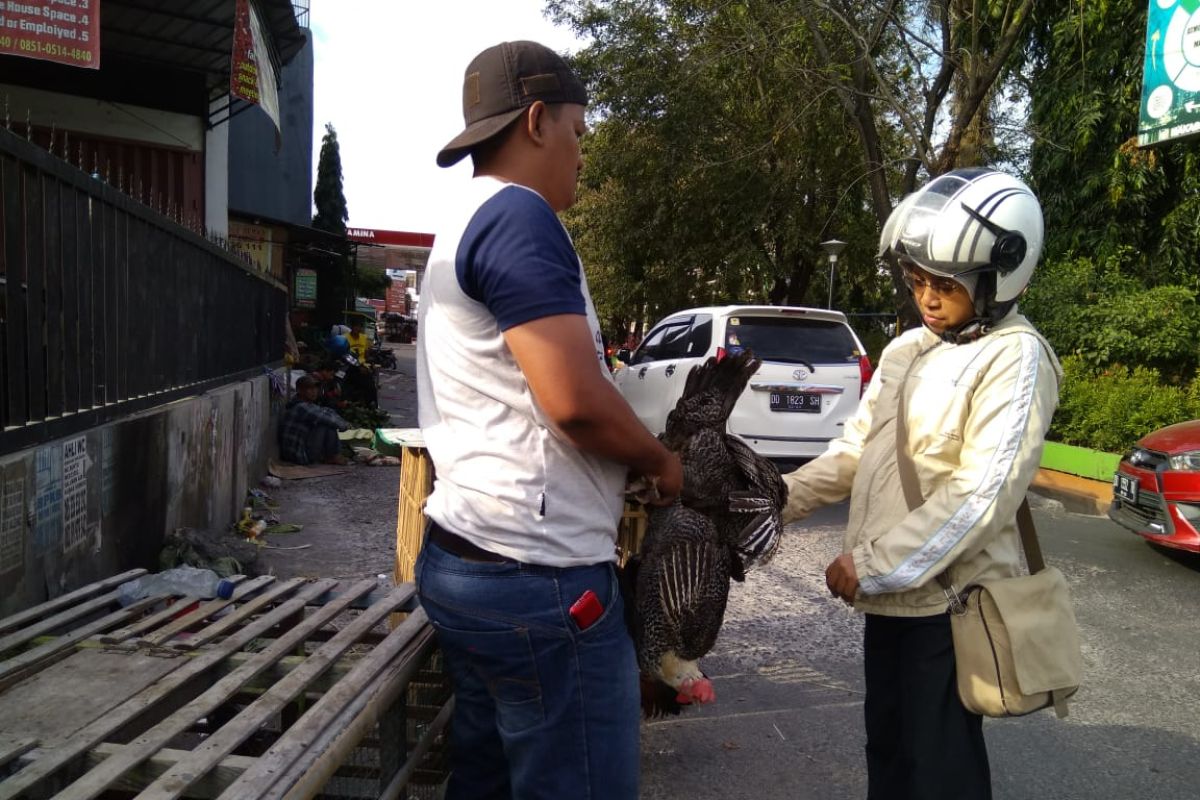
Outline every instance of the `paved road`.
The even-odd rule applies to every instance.
[[[1105,519],[1072,515],[1051,509],[1034,512],[1048,560],[1068,575],[1085,641],[1086,680],[1067,720],[1057,720],[1051,712],[986,723],[997,800],[1041,798],[1092,800],[1194,800],[1200,793],[1200,559],[1173,557],[1153,548]],[[773,798],[834,800],[865,797],[862,724],[861,619],[824,594],[823,567],[838,551],[846,507],[840,505],[792,528],[776,561],[734,589],[726,624],[713,655],[703,662],[717,687],[718,703],[680,719],[648,723],[643,732],[644,798]]]
[[[986,723],[997,800],[1194,800],[1200,796],[1200,557],[1177,556],[1152,547],[1105,519],[1067,514],[1049,507],[1034,511],[1047,558],[1068,576],[1084,638],[1086,677],[1067,720],[1057,720],[1051,712]],[[776,560],[734,588],[726,623],[714,653],[703,663],[717,687],[718,703],[675,720],[648,722],[643,729],[643,797],[649,800],[756,798],[763,800],[835,800],[865,797],[862,721],[861,618],[825,594],[822,570],[838,551],[846,507],[827,509],[791,529]],[[415,425],[412,346],[396,345],[400,375],[386,382],[380,393],[397,426]]]

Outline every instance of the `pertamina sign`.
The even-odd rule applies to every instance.
[[[1200,133],[1200,0],[1149,0],[1143,86],[1137,144],[1144,146],[1176,139]]]
[[[96,70],[100,67],[100,0],[43,0],[39,2],[16,2],[12,0],[0,0],[0,54],[12,55],[49,61]]]

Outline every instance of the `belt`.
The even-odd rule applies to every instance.
[[[519,563],[514,560],[481,548],[462,537],[444,529],[431,520],[429,524],[429,541],[446,551],[465,560],[480,561],[496,563]]]

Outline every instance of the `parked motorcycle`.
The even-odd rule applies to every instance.
[[[382,341],[376,340],[366,352],[366,359],[368,364],[372,366],[394,370],[398,368],[397,360],[394,352],[388,348],[384,347]]]
[[[363,403],[372,406],[377,405],[378,393],[378,385],[375,371],[369,366],[360,362],[353,354],[347,353],[338,358],[335,374],[341,388],[342,396],[349,402]]]

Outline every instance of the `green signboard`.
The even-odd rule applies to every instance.
[[[1149,0],[1143,86],[1139,123],[1138,144],[1144,146],[1200,133],[1200,0]]]
[[[317,295],[317,274],[313,269],[297,269],[295,276],[295,292],[294,299],[297,306],[310,308],[315,307]]]

